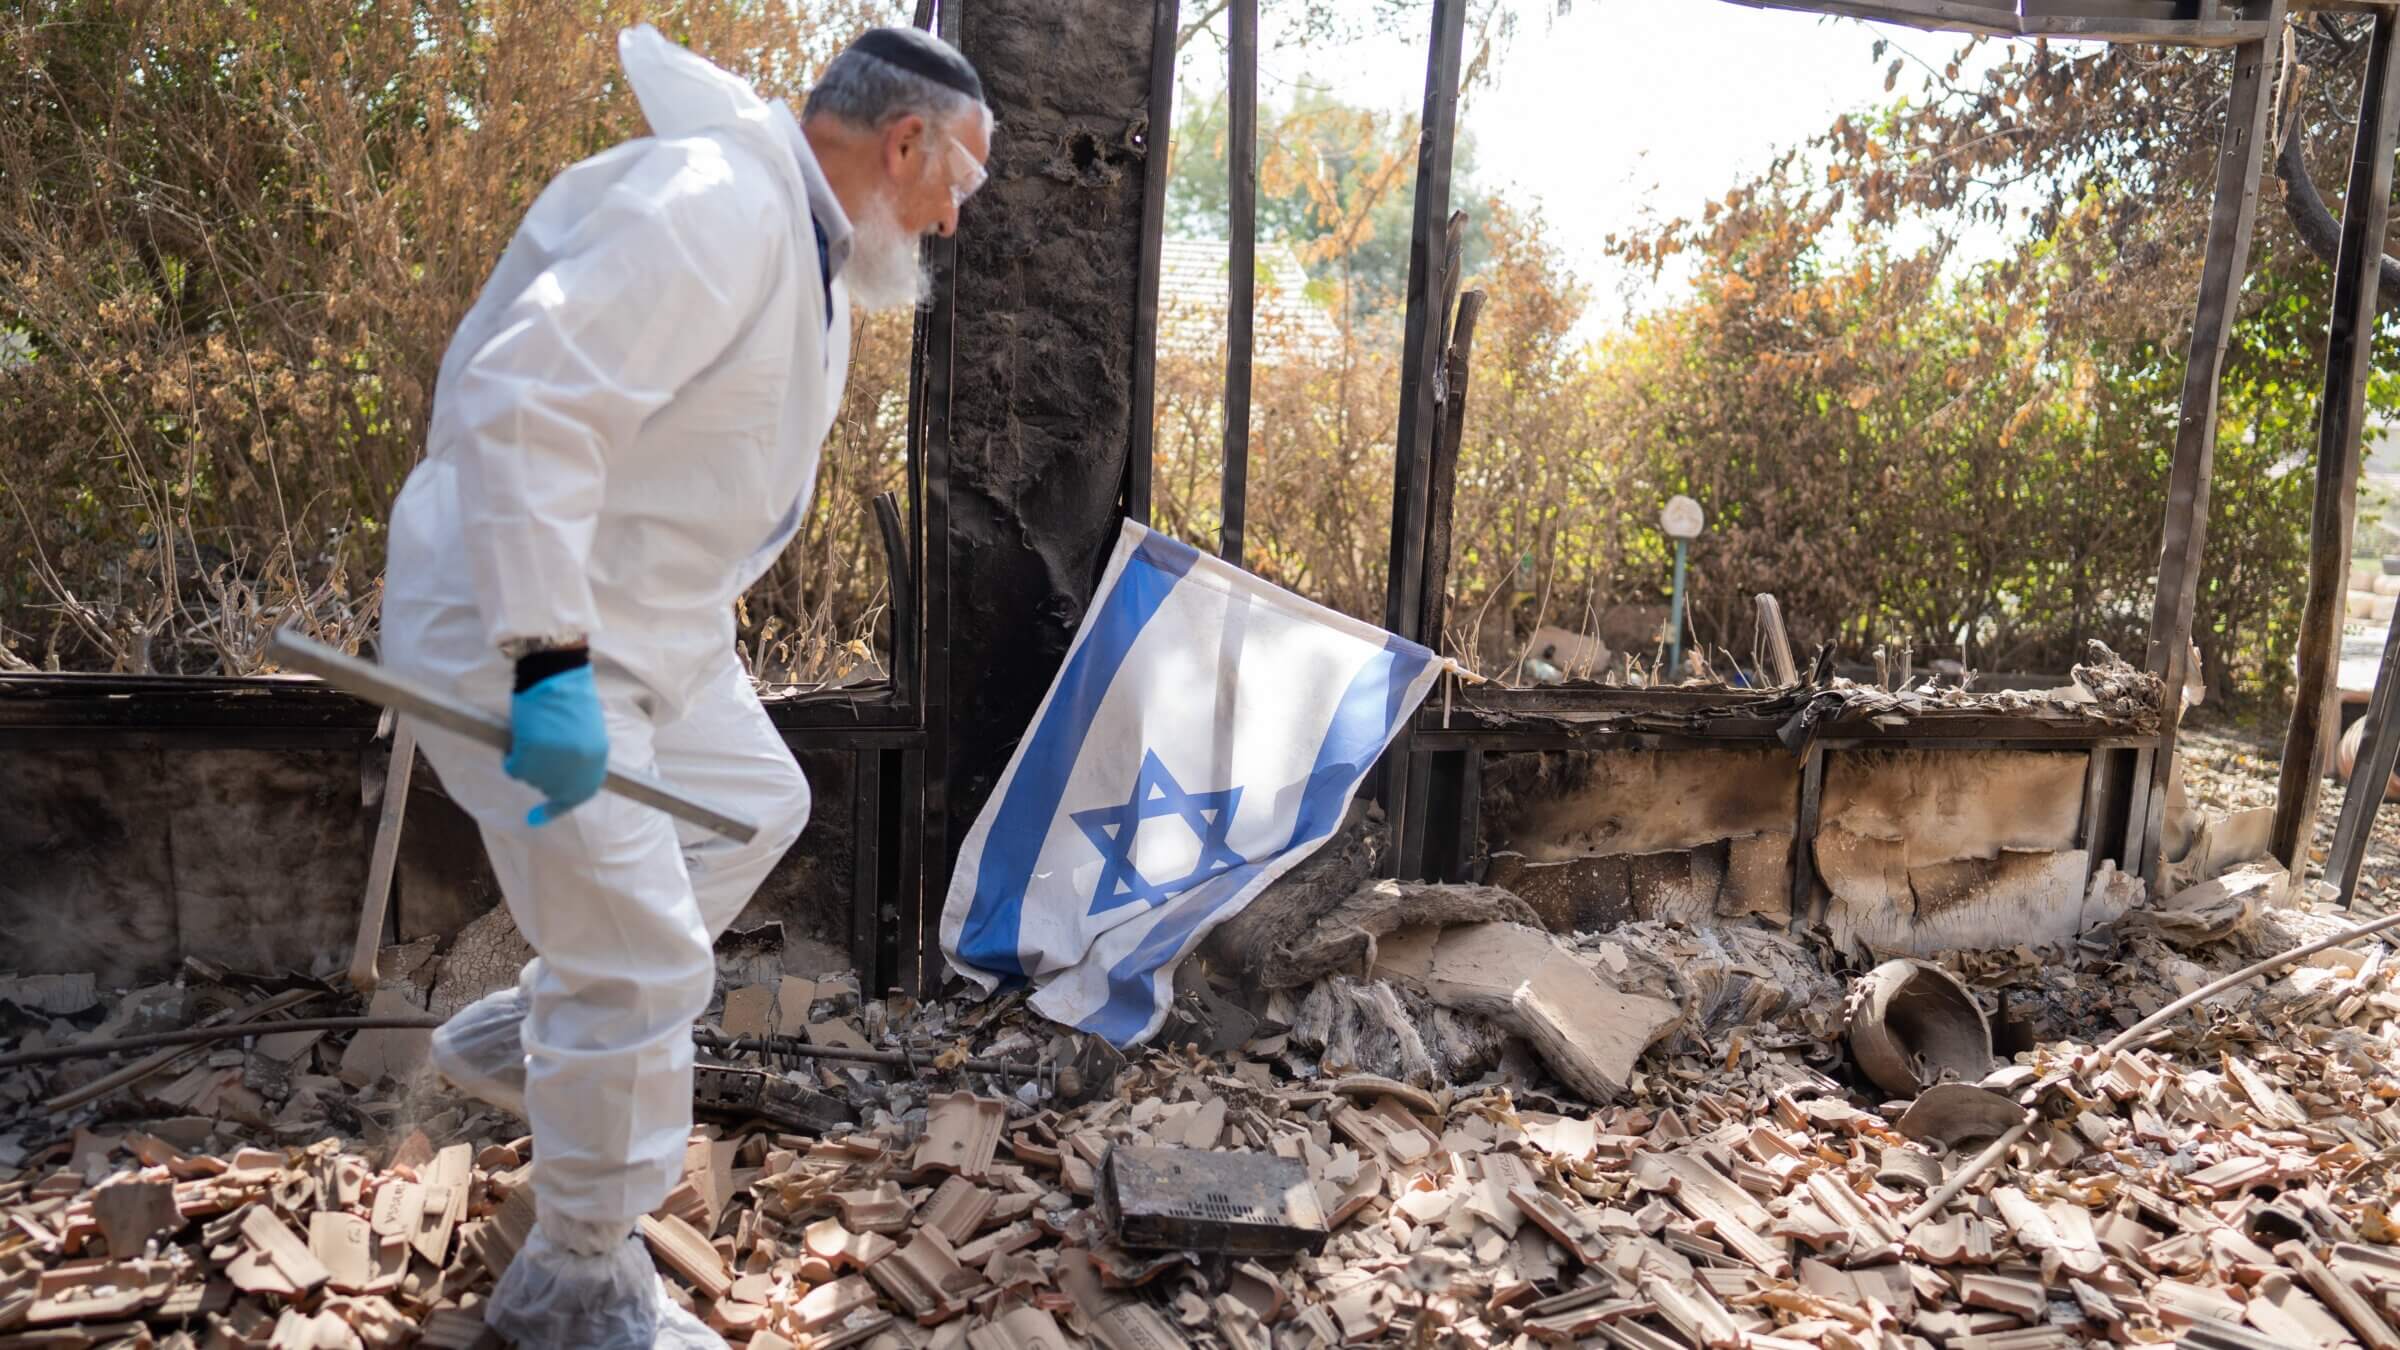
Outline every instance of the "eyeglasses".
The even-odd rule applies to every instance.
[[[983,186],[987,179],[987,170],[968,153],[961,142],[944,133],[945,160],[953,156],[964,165],[964,173],[951,171],[949,189],[954,210],[963,207],[964,202]]]

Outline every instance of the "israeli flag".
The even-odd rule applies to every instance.
[[[946,899],[940,940],[952,967],[987,990],[1030,980],[1035,1008],[1052,1019],[1130,1046],[1156,1033],[1172,998],[1172,970],[1206,935],[1322,844],[1340,822],[1359,783],[1443,668],[1429,650],[1279,589],[1240,569],[1129,520],[1063,668],[966,840]]]

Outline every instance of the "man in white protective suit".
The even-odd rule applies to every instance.
[[[618,53],[652,133],[567,168],[535,201],[447,350],[439,373],[427,451],[393,508],[381,655],[388,666],[512,715],[507,758],[427,725],[415,730],[444,787],[477,821],[512,915],[537,954],[516,986],[465,1008],[434,1034],[434,1066],[462,1088],[531,1120],[537,1226],[487,1304],[487,1323],[522,1347],[724,1346],[667,1298],[634,1226],[678,1181],[691,1121],[692,1024],[713,994],[713,944],[806,823],[810,790],[737,663],[732,605],[799,530],[846,376],[850,307],[911,307],[926,294],[920,239],[956,229],[960,205],[981,184],[993,125],[976,72],[953,47],[911,28],[870,31],[829,64],[800,116],[644,26],[621,34]],[[758,821],[756,841],[738,846],[598,789],[610,757]]]

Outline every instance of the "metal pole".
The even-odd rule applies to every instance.
[[[1688,544],[1686,540],[1679,538],[1675,540],[1675,559],[1672,584],[1669,653],[1666,671],[1666,682],[1670,684],[1680,681]]]
[[[506,753],[512,742],[508,721],[397,676],[372,663],[346,654],[285,628],[270,638],[269,651],[281,664],[317,676],[336,688]],[[757,834],[757,825],[696,799],[651,776],[611,766],[606,772],[603,788],[740,843],[750,842]]]
[[[1144,186],[1129,404],[1132,421],[1123,489],[1125,515],[1146,525],[1151,522],[1159,293],[1173,112],[1174,77],[1180,0],[1154,0],[1152,7],[1152,47],[1148,109],[1142,136]]]
[[[1223,432],[1223,473],[1221,491],[1221,557],[1239,567],[1243,564],[1254,348],[1257,151],[1257,0],[1232,0],[1230,7],[1227,164],[1229,189],[1228,335]]]

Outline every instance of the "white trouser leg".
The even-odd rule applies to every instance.
[[[697,826],[675,822],[688,874],[712,942],[733,923],[766,876],[802,832],[812,807],[809,785],[730,650],[690,701],[683,716],[658,727],[654,747],[660,777],[703,801],[720,802],[759,825],[757,837],[741,845]]]
[[[448,793],[476,818],[512,914],[539,957],[525,968],[527,1107],[539,1160],[533,1184],[545,1215],[597,1224],[625,1222],[656,1207],[678,1178],[690,1123],[690,1022],[703,1011],[714,986],[713,944],[801,831],[811,806],[808,786],[729,650],[678,718],[657,721],[645,691],[602,670],[599,682],[615,764],[642,768],[758,823],[756,839],[741,845],[605,793],[546,827],[524,823],[539,794],[504,775],[497,752],[420,725],[419,740]]]
[[[557,821],[535,828],[524,819],[539,795],[504,775],[497,752],[434,729],[418,727],[419,741],[449,794],[476,819],[512,915],[539,957],[527,971],[527,1112],[535,1137],[534,1188],[543,1216],[595,1225],[626,1224],[656,1208],[678,1178],[691,1124],[691,1023],[705,1008],[715,983],[711,935],[692,890],[672,820],[652,809],[603,792]],[[602,671],[600,685],[613,763],[652,770],[654,730],[642,691]]]

